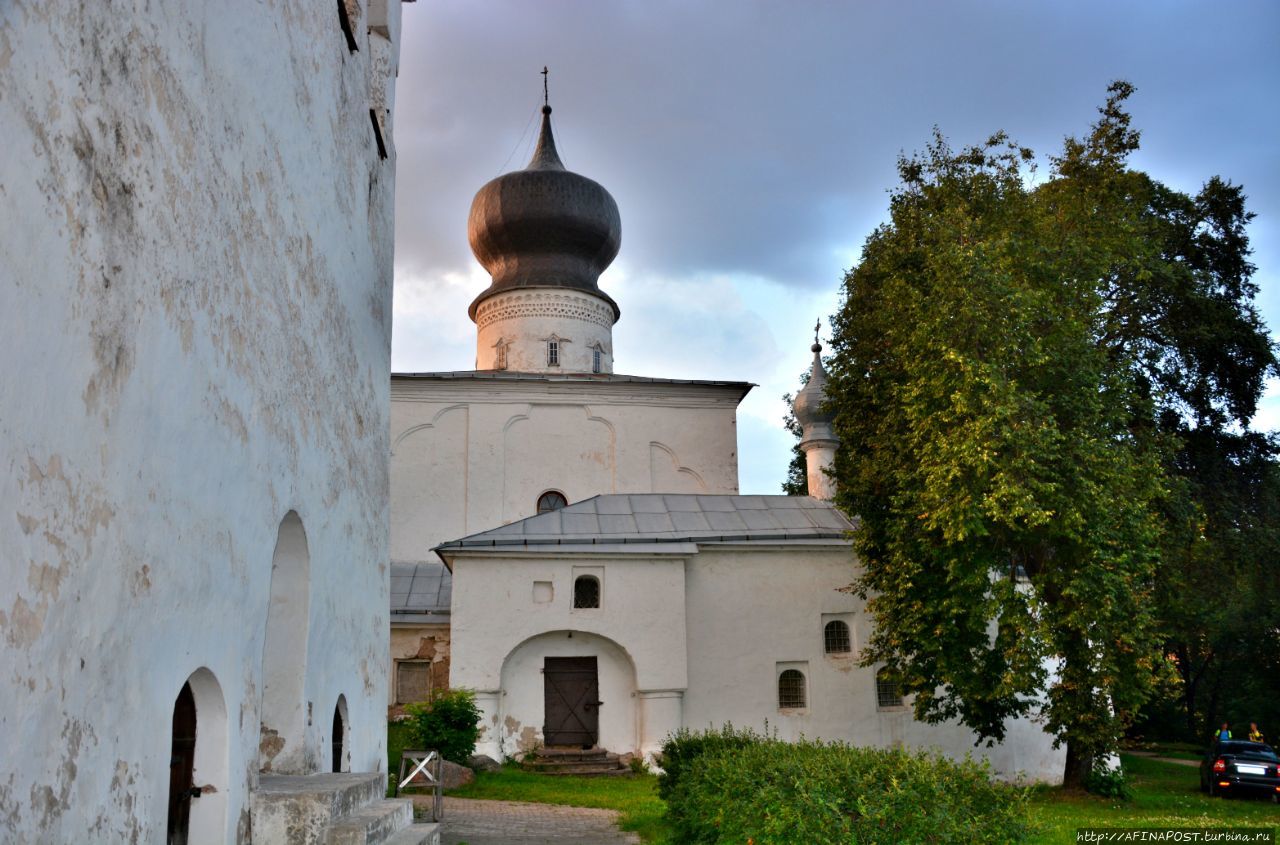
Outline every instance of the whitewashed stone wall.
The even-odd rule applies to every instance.
[[[736,407],[745,391],[744,386],[520,379],[416,379],[405,377],[392,380],[392,559],[407,562],[431,560],[430,549],[438,544],[535,515],[538,496],[549,489],[561,492],[570,503],[608,493],[738,493]]]
[[[668,733],[680,727],[679,711],[646,712],[642,703],[656,694],[687,688],[685,620],[684,558],[695,550],[690,546],[672,551],[615,558],[606,552],[562,558],[497,553],[459,558],[454,567],[451,684],[475,689],[484,715],[478,752],[499,758],[521,754],[543,744],[544,698],[542,667],[547,656],[596,656],[599,674],[599,745],[614,751],[655,750]],[[586,566],[601,582],[600,608],[574,609],[573,586],[579,568]]]
[[[249,795],[261,766],[274,752],[285,769],[326,768],[328,733],[338,696],[347,699],[351,769],[375,772],[385,765],[388,396],[394,157],[389,126],[400,21],[397,0],[347,1],[358,50],[350,51],[332,1],[109,3],[51,0],[0,4],[0,361],[0,705],[0,841],[161,843],[165,834],[173,701],[190,677],[199,710],[196,781],[218,790],[193,802],[193,842],[245,841]],[[260,757],[264,662],[274,557],[282,524],[292,512],[305,538],[306,637],[275,659],[282,684],[296,671],[302,711],[298,737],[281,732]],[[381,158],[370,112],[384,131]]]
[[[592,550],[476,549],[453,554],[453,683],[476,688],[485,717],[481,746],[487,754],[518,755],[541,744],[544,712],[543,660],[548,656],[597,656],[600,675],[600,745],[612,751],[651,755],[669,732],[681,726],[696,730],[731,723],[786,738],[840,740],[863,746],[932,748],[956,759],[969,755],[988,759],[998,778],[1060,783],[1065,752],[1030,718],[1011,721],[1006,741],[994,748],[974,747],[974,734],[956,722],[930,725],[915,721],[908,706],[879,707],[875,669],[857,666],[857,653],[866,643],[871,623],[860,599],[839,590],[856,576],[848,545],[826,541],[774,543],[596,547]],[[595,566],[603,586],[600,610],[572,609],[572,586],[575,570]],[[778,675],[788,668],[804,674],[806,703],[802,708],[779,709]],[[851,653],[825,654],[824,626],[837,619],[851,628]],[[553,585],[539,593],[536,583]]]

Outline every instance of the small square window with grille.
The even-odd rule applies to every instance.
[[[898,681],[889,669],[881,669],[876,675],[877,706],[881,708],[891,708],[903,706],[901,687]]]
[[[852,649],[850,629],[846,622],[839,620],[834,620],[827,623],[824,628],[824,649],[826,654],[845,654],[850,653]]]
[[[778,678],[778,705],[780,709],[806,708],[806,700],[805,677],[802,672],[792,669],[782,671]]]
[[[600,608],[600,581],[590,574],[577,577],[574,583],[574,608]]]
[[[560,366],[560,358],[559,353],[560,349],[558,340],[553,339],[548,341],[547,350],[547,360],[548,366]]]

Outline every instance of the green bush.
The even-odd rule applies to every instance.
[[[1111,798],[1126,801],[1132,799],[1132,790],[1122,769],[1118,767],[1113,769],[1105,766],[1096,766],[1086,779],[1084,784],[1086,791],[1107,798]]]
[[[683,728],[668,736],[661,750],[658,763],[663,770],[658,779],[658,796],[665,801],[669,800],[679,781],[693,760],[706,753],[715,753],[730,749],[739,749],[764,740],[765,736],[754,733],[751,729],[735,730],[731,723],[726,723],[722,729],[710,729],[704,732],[693,732]]]
[[[678,841],[690,843],[753,843],[757,845],[805,845],[932,843],[1021,843],[1030,835],[1025,791],[991,782],[987,766],[971,761],[957,763],[930,753],[865,748],[810,742],[788,743],[758,737],[736,748],[729,742],[690,759],[669,790],[668,815]]]
[[[410,716],[411,733],[416,746],[425,750],[436,749],[445,760],[465,765],[474,753],[479,733],[480,712],[476,704],[474,691],[460,688],[437,693],[431,701],[406,705],[405,710]]]

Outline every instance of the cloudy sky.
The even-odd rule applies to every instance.
[[[807,366],[814,321],[835,312],[842,273],[856,262],[867,234],[885,218],[898,153],[922,149],[936,124],[957,146],[979,142],[1000,128],[1042,155],[1057,151],[1065,135],[1086,133],[1112,79],[1125,78],[1139,88],[1130,105],[1144,144],[1133,163],[1176,188],[1192,192],[1215,173],[1244,185],[1257,219],[1250,228],[1262,312],[1280,330],[1280,3],[1164,0],[956,2],[693,0],[422,0],[405,8],[395,132],[398,154],[395,318],[392,367],[397,371],[465,370],[474,367],[474,329],[465,307],[489,282],[466,244],[466,217],[475,190],[499,173],[523,167],[532,151],[547,64],[557,144],[567,167],[601,182],[617,200],[623,220],[622,253],[600,282],[623,310],[614,338],[617,372],[662,377],[743,380],[758,384],[739,409],[740,473],[743,493],[777,493],[790,455],[781,399]],[[1280,390],[1273,385],[1256,423],[1280,428]]]

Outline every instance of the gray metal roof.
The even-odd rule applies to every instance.
[[[450,617],[451,585],[452,575],[441,562],[421,563],[392,563],[391,572],[390,609],[392,623],[415,622],[438,622],[448,624]]]
[[[565,507],[437,546],[438,552],[487,547],[590,545],[697,542],[745,542],[844,539],[855,526],[830,503],[808,497],[745,495],[634,494],[597,496]]]

